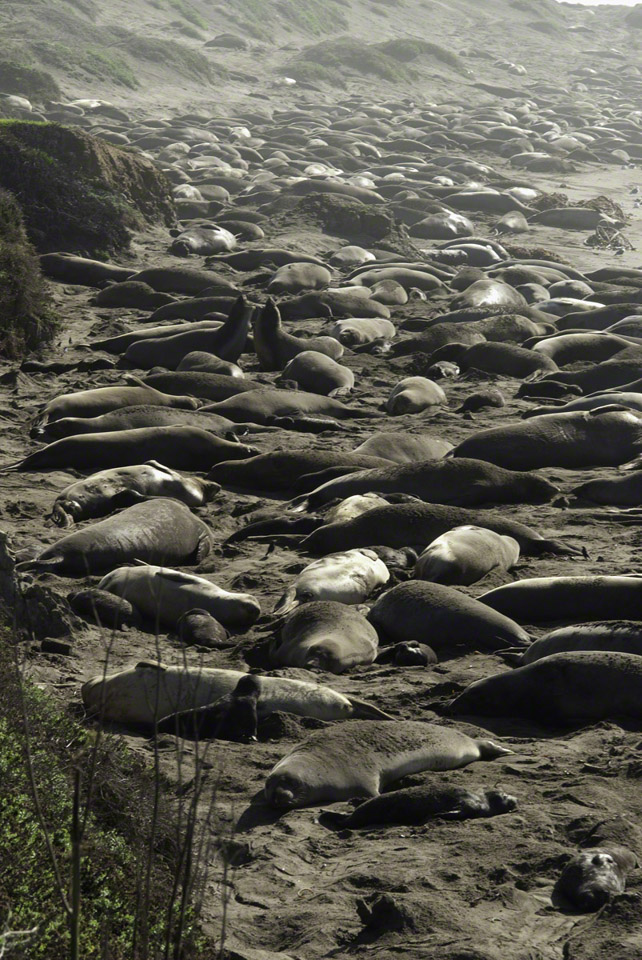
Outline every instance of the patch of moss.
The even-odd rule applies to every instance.
[[[55,79],[47,72],[31,65],[18,63],[12,60],[0,59],[0,92],[23,96],[38,101],[48,99],[56,99],[60,97],[61,91]]]
[[[172,219],[171,186],[149,161],[132,151],[116,147],[81,131],[56,124],[12,121],[1,121],[0,126],[0,186],[14,193],[21,207],[29,238],[40,252],[65,250],[92,256],[98,251],[112,252],[129,247],[130,228],[142,227],[145,221],[170,223]]]
[[[51,340],[58,326],[58,318],[50,305],[48,291],[42,276],[36,254],[28,240],[19,205],[13,196],[4,190],[0,190],[0,355],[11,358],[20,357]]]
[[[168,0],[170,6],[176,10],[182,17],[194,26],[203,30],[207,30],[208,24],[195,8],[185,0]]]
[[[213,82],[226,76],[227,72],[224,68],[208,59],[200,53],[191,49],[180,42],[149,37],[144,37],[124,30],[117,32],[121,49],[135,60],[142,60],[169,65],[185,77],[203,82]]]
[[[338,73],[318,63],[308,62],[304,60],[294,61],[279,70],[280,75],[291,77],[300,83],[308,83],[315,84],[323,82],[327,83],[333,86],[345,87],[345,82],[342,76]]]
[[[465,68],[459,56],[438,44],[415,38],[400,38],[372,45],[374,48],[398,61],[406,63],[414,60],[423,55],[429,56],[458,70],[464,70]]]
[[[359,73],[363,75],[374,75],[393,82],[401,82],[411,80],[414,75],[410,69],[373,45],[369,45],[347,36],[331,40],[327,40],[305,49],[295,62],[306,61],[320,64],[332,70],[344,70]]]

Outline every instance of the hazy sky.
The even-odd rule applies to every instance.
[[[634,6],[641,1],[639,0],[567,0],[567,2],[577,2],[592,6],[605,4],[610,5],[619,5]]]

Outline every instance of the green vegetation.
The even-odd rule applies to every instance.
[[[0,780],[3,789],[0,810],[0,924],[3,930],[31,932],[21,956],[36,960],[69,960],[74,926],[78,928],[79,956],[86,960],[134,960],[145,957],[177,957],[210,960],[212,954],[198,933],[193,910],[181,908],[180,837],[170,813],[167,786],[159,775],[155,776],[116,738],[80,726],[43,693],[19,675],[13,638],[6,628],[0,632]]]
[[[81,131],[56,124],[0,120],[0,187],[12,192],[20,204],[29,239],[40,252],[65,250],[92,256],[99,252],[108,253],[129,247],[129,228],[142,227],[144,220],[169,222],[172,214],[169,184],[151,163],[133,152],[110,145]]]
[[[279,70],[280,75],[291,77],[300,83],[305,83],[316,84],[324,82],[334,86],[345,87],[345,82],[342,76],[336,72],[318,63],[310,62],[303,60],[296,60]]]
[[[19,95],[38,101],[46,99],[56,99],[60,97],[60,89],[52,76],[48,73],[34,66],[21,64],[9,59],[0,58],[0,92],[8,94]]]
[[[170,6],[176,10],[183,18],[194,26],[204,30],[208,29],[208,24],[193,6],[185,0],[168,0]]]
[[[57,328],[57,318],[49,303],[48,292],[40,271],[38,260],[28,240],[20,209],[14,197],[5,191],[0,190],[0,355],[11,358],[20,357],[51,339]]]
[[[128,31],[117,31],[120,48],[136,61],[142,60],[169,65],[182,75],[188,78],[199,81],[212,82],[225,76],[226,72],[224,68],[219,65],[215,64],[203,55],[176,41],[140,36]]]
[[[410,69],[380,49],[378,45],[369,45],[345,35],[335,40],[328,40],[307,48],[302,53],[293,63],[308,62],[320,64],[332,71],[341,70],[359,73],[363,75],[374,75],[393,82],[404,82],[412,79],[414,75]]]
[[[420,39],[408,38],[401,38],[373,45],[374,48],[391,57],[405,63],[414,60],[423,55],[429,56],[458,70],[465,69],[460,57],[451,51],[437,44]]]
[[[63,42],[39,41],[32,44],[32,48],[41,61],[52,68],[61,70],[79,77],[89,77],[102,81],[110,81],[135,90],[139,85],[135,73],[126,61],[107,47],[87,46],[81,45],[73,49]]]

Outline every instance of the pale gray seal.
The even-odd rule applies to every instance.
[[[345,800],[361,796],[375,797],[389,784],[409,774],[427,770],[445,770],[459,768],[477,760],[491,760],[512,752],[492,741],[473,739],[455,729],[416,721],[398,721],[384,724],[367,721],[349,722],[317,731],[291,751],[276,764],[267,778],[264,791],[267,802],[282,810]]]
[[[453,444],[447,440],[431,434],[410,434],[405,432],[391,433],[382,432],[373,434],[354,449],[354,453],[383,458],[400,464],[433,459],[439,459],[447,454],[453,448]]]
[[[378,631],[390,641],[425,641],[439,653],[444,646],[452,646],[462,643],[487,650],[495,650],[528,644],[530,639],[527,633],[515,622],[502,614],[488,616],[485,605],[453,588],[439,584],[414,580],[399,584],[381,595],[372,607],[368,618]]]
[[[316,668],[339,674],[357,665],[373,663],[378,653],[378,637],[375,629],[357,609],[344,603],[332,601],[313,601],[301,605],[289,615],[269,644],[268,657],[274,667],[292,666],[306,668]]]
[[[305,415],[328,417],[340,420],[353,418],[358,419],[381,417],[380,413],[367,408],[349,407],[335,399],[301,391],[282,390],[267,388],[261,388],[239,396],[232,396],[225,400],[208,406],[207,409],[227,417],[237,422],[248,421],[261,424],[268,424],[273,417],[294,417]]]
[[[556,653],[593,650],[602,650],[642,655],[642,622],[636,621],[607,620],[575,624],[559,628],[534,641],[523,653],[519,659],[519,666],[523,666]]]
[[[466,525],[452,529],[434,540],[418,558],[413,573],[414,578],[438,583],[468,585],[478,582],[492,570],[506,571],[518,563],[520,552],[519,544],[515,539],[478,526]]]
[[[332,397],[344,395],[350,392],[354,386],[354,375],[350,369],[339,364],[328,356],[313,350],[308,350],[300,353],[287,363],[283,371],[281,379],[285,381],[289,380],[295,382],[299,388],[310,392]]]
[[[137,381],[136,385],[119,385],[88,390],[59,396],[48,402],[40,413],[37,422],[38,426],[46,426],[49,422],[65,417],[94,417],[119,408],[142,404],[149,405],[174,407],[194,410],[198,405],[193,397],[185,395],[170,395]]]
[[[300,604],[315,600],[331,600],[346,604],[360,604],[378,587],[385,585],[391,577],[387,567],[374,551],[366,549],[354,549],[345,552],[330,554],[307,565],[283,594],[274,608],[274,613],[280,615],[288,613]]]
[[[386,403],[386,409],[389,414],[396,416],[421,412],[433,406],[447,405],[447,397],[443,390],[437,383],[424,377],[415,376],[403,379],[394,386]]]
[[[501,586],[482,595],[479,600],[496,610],[523,623],[533,623],[569,619],[612,619],[624,617],[637,618],[642,610],[642,576],[571,576],[567,577],[542,577],[520,580]]]

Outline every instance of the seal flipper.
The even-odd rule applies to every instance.
[[[318,823],[327,828],[335,831],[344,828],[348,828],[348,822],[351,818],[351,814],[344,814],[327,811],[323,811],[318,817]]]
[[[398,719],[386,713],[370,703],[348,695],[347,697],[353,709],[352,718],[365,719],[394,720]]]
[[[295,609],[299,604],[296,594],[296,588],[293,586],[286,590],[273,609],[273,613],[276,615],[284,615]]]

